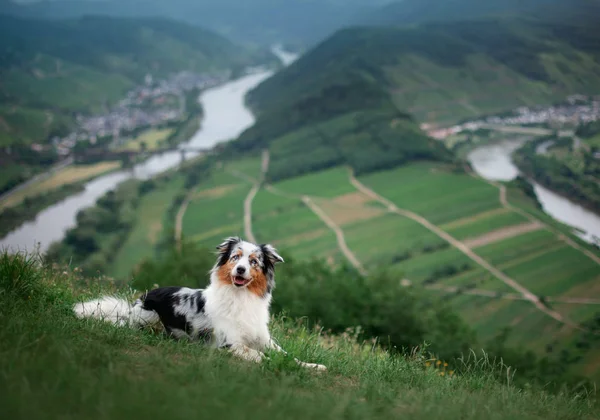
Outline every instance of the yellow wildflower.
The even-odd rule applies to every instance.
[[[447,367],[448,365],[448,364],[446,361],[444,364],[444,367]]]
[[[442,362],[439,360],[437,360],[436,365],[439,366],[440,366]]]

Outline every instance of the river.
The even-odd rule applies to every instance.
[[[600,217],[594,213],[530,180],[534,187],[535,191],[544,211],[555,219],[577,229],[575,233],[584,240],[590,243],[598,243],[596,238],[600,238]],[[519,174],[519,170],[514,164],[511,157],[512,153],[523,144],[525,140],[507,140],[500,142],[481,146],[474,150],[468,155],[468,159],[475,171],[481,176],[489,180],[502,181],[509,181],[513,179]]]
[[[62,239],[66,231],[76,225],[76,216],[79,211],[93,205],[98,199],[124,181],[131,178],[146,179],[172,168],[180,164],[181,154],[177,150],[154,156],[130,169],[116,172],[95,179],[86,184],[85,190],[47,208],[38,214],[35,220],[23,224],[0,241],[0,248],[7,248],[13,251],[22,250],[31,250],[37,247],[41,252],[45,252],[51,243]],[[244,104],[244,99],[247,92],[272,75],[272,71],[263,70],[243,77],[203,92],[199,99],[203,106],[204,116],[200,130],[187,142],[179,147],[210,148],[219,143],[236,138],[246,129],[254,123],[254,116]],[[276,47],[272,49],[285,66],[290,63],[297,57]],[[186,152],[186,159],[199,153]]]

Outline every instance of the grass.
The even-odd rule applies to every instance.
[[[0,209],[17,205],[27,197],[31,197],[60,187],[64,185],[76,183],[91,179],[115,170],[120,168],[120,162],[101,162],[89,165],[72,165],[62,169],[50,175],[49,177],[29,185],[9,196],[0,202]]]
[[[143,147],[142,145],[145,144],[145,150],[152,151],[164,147],[166,139],[172,134],[174,130],[170,128],[164,128],[162,129],[151,129],[144,132],[138,136],[126,142],[123,146],[118,149],[122,150],[133,151],[137,152],[141,151]]]
[[[135,266],[144,259],[152,257],[159,242],[165,235],[172,232],[166,228],[173,225],[173,221],[167,220],[169,209],[174,199],[183,189],[184,178],[180,177],[176,177],[161,185],[155,190],[142,196],[135,222],[127,238],[118,251],[111,264],[108,274],[120,280],[128,280]]]
[[[192,416],[230,418],[385,418],[405,416],[416,419],[445,418],[477,419],[484,418],[502,419],[521,418],[569,419],[596,418],[600,413],[596,400],[571,394],[551,395],[536,389],[519,389],[510,384],[511,375],[499,364],[482,357],[475,361],[473,355],[460,374],[450,375],[451,366],[442,370],[427,366],[427,356],[421,352],[405,357],[391,355],[370,343],[359,344],[351,333],[335,336],[327,336],[305,328],[301,322],[275,317],[271,326],[273,334],[284,348],[297,358],[323,363],[328,366],[328,372],[320,375],[300,369],[287,357],[276,355],[262,364],[252,364],[235,359],[225,352],[212,350],[200,345],[166,339],[148,332],[116,327],[100,322],[75,319],[69,308],[77,300],[101,293],[102,279],[82,279],[74,271],[43,271],[21,256],[0,255],[0,300],[1,304],[0,357],[0,402],[7,418],[64,418],[117,419],[135,416],[186,419]]]
[[[295,194],[303,194],[320,197],[332,198],[346,193],[350,193],[355,191],[354,187],[348,183],[348,172],[346,168],[339,167],[294,178],[277,183],[273,186],[288,193]]]
[[[480,180],[462,174],[449,172],[439,165],[431,163],[416,163],[397,168],[393,170],[379,172],[362,177],[359,180],[400,207],[410,210],[426,218],[435,224],[441,225],[449,222],[467,217],[474,216],[483,212],[499,208],[498,189]]]
[[[184,236],[202,244],[212,247],[219,243],[224,237],[243,234],[243,201],[251,188],[251,184],[225,172],[219,172],[209,180],[201,184],[196,188],[194,197],[190,202],[183,218],[183,230]]]
[[[504,213],[494,214],[490,216],[479,218],[470,223],[455,227],[445,229],[445,231],[452,235],[454,237],[461,240],[463,239],[477,237],[497,229],[520,224],[526,223],[529,221],[525,217],[517,213],[508,211]]]

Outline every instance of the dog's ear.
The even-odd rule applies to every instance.
[[[218,250],[218,260],[217,264],[220,266],[225,264],[228,260],[235,245],[241,242],[241,238],[237,237],[230,237],[226,239],[219,245],[215,248]]]
[[[276,263],[280,263],[284,262],[284,259],[279,255],[277,251],[272,245],[268,244],[263,244],[265,245],[261,245],[261,249],[264,255],[265,259],[269,261],[271,264],[275,265]]]

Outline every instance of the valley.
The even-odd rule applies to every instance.
[[[338,412],[333,418],[362,417],[360,413],[405,413],[406,407],[395,407],[398,391],[423,392],[409,380],[400,387],[387,362],[408,369],[413,380],[429,373],[448,380],[450,394],[468,377],[487,381],[545,401],[565,397],[597,409],[594,388],[600,377],[600,124],[600,52],[594,15],[600,16],[598,0],[577,0],[568,6],[556,0],[534,0],[481,3],[470,0],[381,2],[292,1],[287,4],[258,0],[251,6],[228,0],[218,6],[179,0],[168,6],[152,0],[102,1],[107,16],[81,16],[84,10],[97,10],[99,3],[61,0],[21,5],[0,0],[0,35],[0,163],[2,167],[0,206],[0,298],[9,309],[12,340],[20,343],[20,319],[30,332],[47,306],[63,324],[93,337],[79,340],[121,361],[141,356],[122,381],[139,384],[144,361],[173,356],[166,364],[217,363],[205,373],[222,387],[223,357],[138,332],[115,332],[93,323],[77,326],[65,315],[72,302],[108,291],[129,298],[159,286],[204,287],[217,244],[230,235],[276,246],[286,263],[277,266],[277,289],[272,299],[272,324],[282,339],[302,354],[320,357],[333,367],[325,382],[292,369],[287,355],[266,360],[257,376],[273,374],[284,392],[302,383],[356,391],[358,410]],[[479,388],[463,390],[466,407],[488,407],[483,419],[501,411],[470,400]],[[175,391],[201,380],[177,373]],[[340,349],[366,365],[333,360]],[[124,336],[142,345],[140,351],[125,348]],[[58,328],[48,328],[50,341],[62,336]],[[241,383],[249,378],[237,370],[230,376]],[[79,349],[73,338],[65,341],[74,355]],[[424,409],[418,413],[427,419],[439,411]],[[110,406],[117,396],[101,393]],[[0,362],[0,373],[9,378],[8,368]],[[581,418],[583,408],[564,418]],[[115,379],[110,367],[106,384]]]

